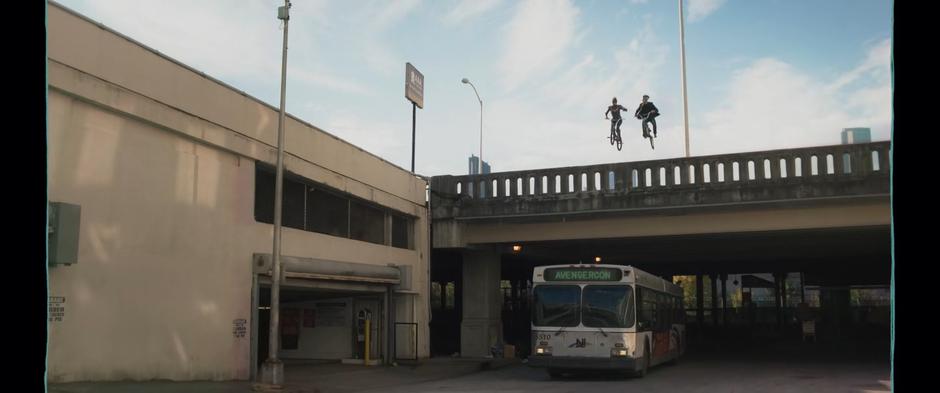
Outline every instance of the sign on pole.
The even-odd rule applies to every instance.
[[[412,102],[418,107],[423,109],[423,86],[424,76],[410,63],[406,63],[406,98]]]

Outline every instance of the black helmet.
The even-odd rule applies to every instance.
[[[615,105],[617,103],[617,99],[615,96],[612,100],[612,101]]]

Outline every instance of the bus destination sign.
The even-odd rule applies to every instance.
[[[545,281],[620,281],[622,278],[622,270],[615,268],[549,268],[545,270],[544,277]]]

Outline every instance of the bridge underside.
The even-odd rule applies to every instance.
[[[732,274],[771,272],[802,272],[806,274],[807,285],[888,285],[890,280],[890,226],[867,226],[862,227],[709,234],[575,240],[543,242],[507,243],[494,245],[501,251],[503,272],[515,276],[529,274],[534,266],[550,264],[579,263],[593,263],[597,256],[604,263],[633,265],[652,273],[665,276],[725,273]],[[514,254],[511,250],[513,244],[522,245],[522,251]]]
[[[663,277],[692,276],[684,285],[695,285],[693,299],[686,299],[690,328],[696,332],[708,332],[710,339],[718,336],[751,337],[753,332],[770,330],[775,338],[799,339],[801,332],[795,320],[796,304],[807,301],[813,307],[820,321],[819,331],[823,338],[846,337],[852,326],[876,326],[868,331],[865,340],[876,343],[888,336],[885,323],[859,322],[859,312],[876,309],[879,315],[889,309],[883,305],[865,308],[849,302],[853,289],[861,286],[886,288],[890,284],[891,264],[891,237],[889,224],[849,227],[671,235],[616,238],[473,244],[461,249],[433,249],[432,254],[432,281],[440,284],[442,298],[448,282],[453,283],[455,303],[454,309],[446,310],[446,299],[442,299],[440,309],[435,309],[432,324],[432,349],[438,354],[488,350],[494,343],[505,342],[517,345],[520,352],[525,353],[529,336],[527,291],[533,268],[540,265],[575,263],[593,263],[598,256],[602,263],[632,265]],[[772,304],[765,302],[756,309],[756,323],[745,318],[749,306],[739,303],[743,292],[770,294]],[[761,274],[769,285],[787,282],[784,290],[741,288],[742,275]],[[512,245],[521,245],[522,249],[514,253]],[[815,295],[814,300],[806,300],[807,292]],[[722,280],[727,287],[723,294],[721,287]]]

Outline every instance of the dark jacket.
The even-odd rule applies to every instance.
[[[648,101],[645,103],[641,103],[635,112],[635,116],[644,117],[650,112],[655,110],[657,112],[649,117],[654,118],[660,115],[658,108],[654,105],[652,101]]]

